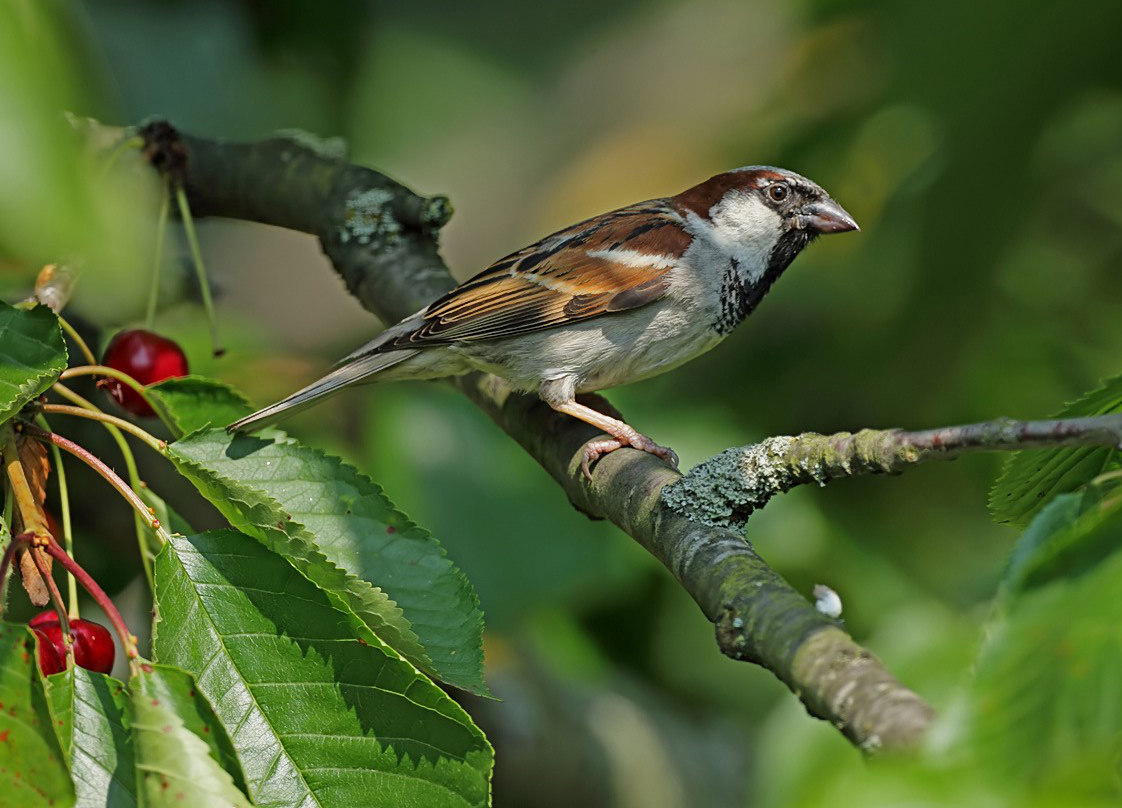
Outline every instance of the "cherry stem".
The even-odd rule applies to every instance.
[[[71,324],[61,315],[57,315],[62,328],[76,345],[90,364],[97,364],[97,361],[88,344]]]
[[[73,557],[74,553],[70,506],[65,469],[60,451],[56,445],[50,444],[50,449],[57,482],[64,545],[68,554]],[[80,618],[78,599],[77,584],[73,575],[67,573],[68,595],[68,616],[72,619]],[[46,420],[40,415],[36,420],[41,428],[49,430]]]
[[[144,147],[144,139],[138,135],[135,135],[124,140],[117,144],[107,158],[102,170],[102,177],[107,176],[117,161],[124,153],[130,149],[140,149]]]
[[[6,599],[4,596],[7,574],[16,550],[23,541],[20,539],[25,535],[34,535],[29,533],[27,534],[21,534],[12,536],[0,560],[0,614],[2,614]]]
[[[146,329],[152,332],[159,296],[159,280],[161,271],[166,227],[169,216],[170,204],[170,194],[166,178],[162,185],[161,202],[158,217],[155,244],[155,252],[150,282],[149,295],[146,314]]]
[[[68,616],[61,595],[43,556],[43,550],[33,544],[28,549],[34,564],[41,577],[46,581],[61,627],[66,658],[66,666],[69,670],[74,666],[73,643]],[[72,575],[68,570],[68,575]]]
[[[162,454],[166,454],[167,443],[155,437],[140,427],[124,419],[103,412],[99,410],[92,410],[84,407],[53,404],[41,404],[40,409],[45,413],[55,413],[85,418],[102,422],[108,425],[112,425],[139,438],[152,449]]]
[[[138,514],[149,523],[162,542],[168,542],[170,537],[165,528],[152,515],[152,511],[132,488],[101,460],[84,448],[57,433],[46,431],[27,423],[25,428],[29,435],[48,443],[52,443],[86,463],[122,495]]]
[[[103,421],[102,423],[118,445],[125,463],[129,482],[134,491],[142,486],[134,456],[120,429],[112,423]],[[150,589],[153,585],[153,579],[146,536],[146,521],[134,511],[134,528],[143,570]],[[103,412],[96,405],[57,382],[52,388],[58,393],[87,411],[97,413]]]
[[[192,256],[211,333],[213,356],[220,356],[225,353],[225,349],[221,346],[221,340],[218,332],[217,321],[206,271],[194,226],[193,220],[186,195],[182,186],[177,186],[175,192],[180,216],[183,222],[185,233]]]
[[[146,403],[159,415],[161,411],[149,395],[147,388],[127,373],[108,366],[93,364],[69,368],[61,373],[59,379],[63,381],[80,376],[106,376],[117,380],[127,385],[143,398]]]
[[[137,675],[137,660],[139,656],[136,646],[136,638],[129,630],[124,620],[112,601],[94,580],[77,562],[72,559],[53,541],[47,541],[43,548],[77,578],[97,605],[102,609],[112,624],[120,639],[129,662],[131,675]]]

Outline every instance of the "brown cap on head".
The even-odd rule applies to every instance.
[[[735,188],[750,189],[758,189],[775,182],[784,180],[821,191],[814,183],[792,172],[768,166],[750,166],[731,170],[718,174],[686,190],[671,198],[674,203],[681,208],[706,218],[711,208],[724,197],[728,191]]]
[[[805,177],[784,169],[767,166],[748,166],[719,174],[671,198],[672,202],[684,212],[691,212],[703,218],[708,218],[711,210],[731,190],[758,191],[776,183],[786,183],[804,203],[799,208],[787,207],[786,212],[795,227],[807,229],[820,234],[859,230],[855,220],[818,185]],[[796,204],[793,198],[788,205]]]

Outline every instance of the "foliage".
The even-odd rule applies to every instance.
[[[1122,702],[1116,697],[1122,685],[1122,603],[1116,595],[1122,588],[1122,482],[1116,471],[1074,485],[1074,490],[1045,500],[1015,546],[971,666],[957,672],[958,694],[918,757],[892,761],[860,773],[841,766],[812,778],[807,773],[822,764],[812,752],[769,778],[775,793],[783,796],[770,804],[830,805],[842,789],[856,804],[885,805],[922,794],[940,804],[984,804],[989,801],[1028,806],[1111,805],[1118,801],[1118,761],[1122,755]],[[1050,451],[1049,468],[1071,468],[1085,452],[1079,448]],[[945,629],[925,633],[932,646],[923,653],[930,659],[938,647],[957,640]],[[1052,491],[1041,475],[1033,475],[1033,483]]]
[[[29,311],[21,311],[0,303],[0,423],[11,417],[25,404],[48,388],[66,366],[66,354],[57,322],[46,306],[39,306]]]
[[[818,180],[858,217],[861,236],[814,245],[725,346],[665,376],[608,394],[633,424],[679,451],[686,465],[766,435],[898,425],[919,428],[1005,416],[1038,417],[1120,369],[1118,234],[1122,218],[1122,61],[1117,58],[1120,3],[1025,8],[1024,3],[726,2],[487,4],[162,4],[16,0],[0,4],[0,297],[23,300],[41,264],[76,258],[85,269],[67,316],[94,343],[143,319],[161,189],[131,149],[118,152],[113,172],[79,145],[59,110],[119,124],[162,113],[188,132],[240,139],[291,126],[346,138],[352,159],[384,169],[421,192],[450,192],[458,210],[440,248],[458,278],[544,233],[618,204],[665,194],[736,164],[782,164]],[[826,582],[843,596],[847,628],[944,716],[922,755],[868,764],[766,672],[721,658],[696,604],[610,525],[588,523],[484,418],[438,384],[353,392],[292,423],[304,463],[326,469],[336,456],[375,477],[401,512],[425,525],[470,579],[488,613],[488,684],[504,702],[464,701],[497,750],[496,803],[508,805],[1093,805],[1117,802],[1116,707],[1116,530],[1108,451],[1027,452],[1011,462],[992,499],[1000,525],[984,519],[982,495],[998,470],[996,457],[788,493],[753,518],[748,535],[763,557],[805,593]],[[219,377],[262,405],[293,390],[376,328],[323,266],[314,240],[217,221],[200,225],[204,253],[217,258],[227,356],[211,360],[178,226],[169,226],[159,293],[160,326],[185,346],[200,377],[151,431],[172,438],[222,424],[246,405]],[[75,670],[41,682],[30,668],[20,628],[16,656],[4,655],[0,755],[10,763],[19,737],[41,788],[59,805],[82,793],[125,805],[140,799],[132,724],[135,685]],[[250,487],[262,517],[220,497],[237,463],[210,470],[211,454],[191,475],[238,520],[237,536],[328,596],[330,613],[375,649],[389,646],[421,673],[458,675],[439,661],[440,634],[427,634],[344,540],[329,553],[308,538],[315,513],[268,528],[280,496]],[[77,556],[121,603],[134,602],[141,569],[128,513],[83,466],[67,460]],[[141,495],[163,524],[193,539],[224,524],[165,457],[138,455]],[[203,789],[244,788],[247,773],[191,742],[178,725],[206,744],[215,729],[180,705],[164,750]],[[0,375],[13,415],[66,360],[24,374],[3,354]],[[116,446],[93,424],[50,416],[51,424],[125,474]],[[0,803],[33,804],[10,767],[1,773]],[[37,729],[69,712],[84,716],[55,740]],[[10,586],[6,614],[15,621],[25,600]],[[471,637],[479,614],[467,611],[455,631]],[[51,316],[39,311],[48,344],[58,340]],[[10,707],[32,710],[31,723],[8,717]],[[162,554],[162,542],[148,530],[144,546]],[[276,434],[261,451],[287,451]],[[369,484],[340,469],[356,492]],[[470,688],[475,662],[458,671]]]
[[[277,433],[268,439],[234,436],[207,426],[244,414],[244,403],[231,388],[197,377],[165,381],[151,392],[172,433],[194,430],[162,451],[237,528],[189,535],[144,531],[141,548],[158,543],[154,577],[152,663],[133,658],[129,683],[76,668],[46,678],[34,672],[31,634],[13,623],[1,627],[6,712],[13,725],[2,734],[17,752],[3,766],[12,789],[29,788],[64,802],[71,791],[78,804],[318,805],[488,805],[492,748],[468,715],[429,676],[483,692],[480,614],[471,587],[431,536],[394,509],[374,483],[339,461]],[[0,304],[0,353],[9,358],[13,382],[0,390],[0,411],[16,413],[57,380],[67,362],[57,318],[43,306],[23,310]],[[169,524],[186,526],[152,489],[140,489]]]
[[[1009,458],[990,495],[990,509],[998,521],[1007,521],[1023,526],[1037,516],[1054,495],[1078,489],[1103,472],[1117,467],[1118,449],[1110,447],[1092,447],[1074,450],[1056,449],[1043,452],[1019,452]],[[1063,408],[1055,417],[1059,418],[1110,414],[1122,411],[1122,375],[1107,381],[1099,388]]]

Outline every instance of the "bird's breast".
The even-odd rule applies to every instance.
[[[709,349],[723,339],[692,306],[669,298],[638,309],[609,314],[554,329],[486,343],[464,344],[458,347],[478,367],[506,378],[517,390],[536,390],[543,380],[568,376],[573,378],[577,392],[588,392],[621,385],[653,376],[675,367]]]

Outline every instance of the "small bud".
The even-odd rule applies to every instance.
[[[38,275],[35,286],[35,298],[41,303],[47,306],[57,314],[65,307],[71,295],[76,279],[76,274],[72,268],[63,264],[48,264],[41,269]]]

